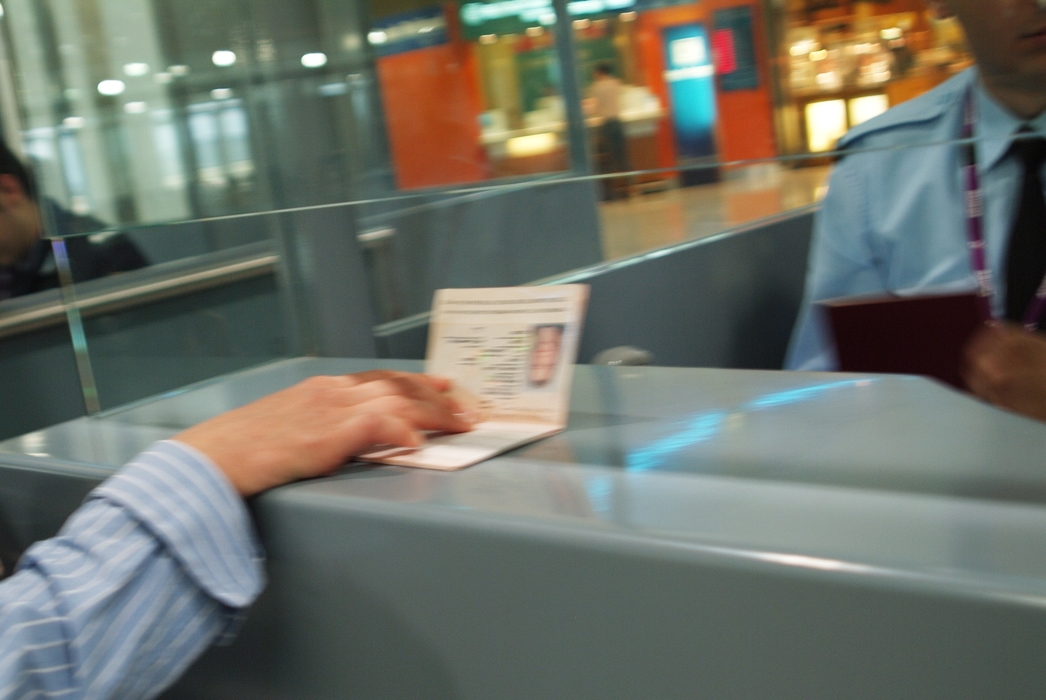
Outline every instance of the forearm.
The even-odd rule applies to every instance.
[[[63,697],[153,697],[169,684],[219,635],[224,632],[261,589],[262,575],[243,504],[206,461],[177,445],[167,444],[142,456],[94,492],[86,504],[71,517],[58,537],[35,545],[24,556],[17,574],[0,586],[0,698],[61,692]]]

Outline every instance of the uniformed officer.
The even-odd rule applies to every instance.
[[[965,205],[971,188],[964,175],[964,165],[972,161],[984,209],[979,221],[983,239],[986,271],[994,281],[992,305],[995,318],[1021,322],[1035,300],[1035,292],[1046,271],[1046,207],[1043,203],[1042,174],[1046,143],[1034,137],[1046,133],[1046,11],[1037,0],[937,0],[928,4],[942,16],[955,14],[964,26],[978,64],[933,90],[851,130],[839,143],[848,153],[833,170],[826,199],[817,218],[805,296],[785,366],[791,369],[833,369],[834,360],[818,317],[810,312],[812,303],[823,299],[884,293],[905,294],[979,289],[967,236],[971,218]],[[976,392],[997,403],[1010,405],[989,388],[1002,375],[982,376],[984,367],[1004,368],[1038,353],[1003,351],[1004,346],[1044,343],[1041,370],[1046,377],[1046,341],[1020,336],[1027,331],[1003,327],[971,343],[968,381]],[[968,132],[977,141],[971,150],[957,144]],[[1040,400],[1046,418],[1046,380]],[[1033,233],[1017,236],[1018,228]]]

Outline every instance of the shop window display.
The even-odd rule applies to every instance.
[[[874,2],[851,2],[842,0],[800,0],[786,4],[779,47],[783,114],[797,123],[781,131],[783,152],[815,152],[833,150],[836,140],[848,129],[930,89],[972,64],[961,29],[954,19],[935,19],[919,0],[889,0]]]

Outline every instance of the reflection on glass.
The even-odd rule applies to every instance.
[[[73,282],[82,282],[145,267],[148,263],[138,246],[124,234],[116,233],[75,236],[80,232],[98,230],[105,227],[101,222],[66,209],[49,198],[40,198],[33,177],[8,148],[0,142],[0,300],[21,296],[59,287],[66,263]],[[61,250],[61,260],[56,261],[54,249],[45,235],[45,229],[56,237],[70,237]]]
[[[818,201],[829,167],[823,154],[845,130],[937,85],[970,61],[956,23],[932,20],[910,0],[875,2],[675,2],[671,0],[568,0],[558,18],[551,0],[465,0],[461,3],[225,0],[82,0],[75,12],[58,0],[5,0],[0,45],[16,73],[0,77],[1,126],[15,151],[32,163],[40,185],[40,217],[47,232],[77,239],[66,244],[72,258],[120,258],[123,249],[130,264],[99,266],[103,274],[150,263],[146,270],[76,290],[89,299],[102,289],[162,278],[167,285],[204,275],[263,271],[212,287],[214,314],[198,306],[190,314],[207,332],[185,331],[178,351],[197,364],[180,378],[207,376],[198,358],[270,358],[318,345],[297,341],[300,328],[338,328],[367,316],[344,319],[343,304],[311,298],[347,277],[361,278],[376,322],[400,320],[429,308],[435,287],[525,284],[575,269],[707,236]],[[107,385],[125,357],[145,348],[173,347],[171,327],[150,338],[108,327],[149,321],[144,308],[118,322],[100,312],[86,313],[88,339],[99,360],[103,403],[131,395]],[[264,318],[271,326],[259,342],[237,345],[247,318]],[[340,263],[359,257],[358,275]]]

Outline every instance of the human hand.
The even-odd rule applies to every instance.
[[[982,328],[966,346],[964,353],[963,377],[974,394],[995,405],[1046,422],[1046,338],[1012,324],[997,324]]]
[[[207,455],[226,475],[239,493],[245,497],[295,480],[329,473],[357,454],[374,445],[385,444],[402,447],[416,447],[425,441],[421,430],[460,432],[471,430],[473,420],[447,393],[451,386],[449,379],[382,370],[342,376],[317,376],[194,426],[173,437]]]

